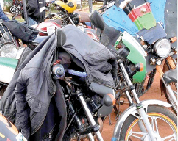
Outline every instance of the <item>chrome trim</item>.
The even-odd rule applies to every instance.
[[[81,95],[79,95],[79,99],[83,107],[83,108],[88,120],[89,120],[90,125],[94,126],[95,125],[97,124],[94,119],[85,101],[83,96]],[[104,141],[101,135],[100,131],[99,131],[95,132],[95,133],[98,140],[99,141]],[[92,137],[91,134],[90,137]]]

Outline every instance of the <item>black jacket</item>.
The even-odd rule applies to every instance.
[[[76,28],[72,25],[68,25],[67,27],[63,29],[67,37],[66,43],[64,44],[63,48],[69,53],[70,53],[80,60],[84,66],[85,70],[87,73],[88,77],[87,78],[89,86],[92,82],[97,83],[114,88],[115,87],[115,83],[113,79],[113,77],[117,77],[116,76],[113,70],[113,69],[115,65],[115,57],[111,51],[106,47],[100,43],[97,42],[92,39],[78,28]]]
[[[12,21],[3,22],[3,26],[4,24],[9,30],[12,34],[14,36],[18,39],[21,39],[25,44],[30,43],[36,38],[39,32],[39,31],[25,24],[23,24],[14,20],[10,20]]]
[[[56,47],[55,35],[51,36],[42,43],[34,50],[30,53],[17,69],[14,75],[3,96],[1,101],[0,110],[2,110],[2,114],[8,119],[13,122],[26,138],[29,139],[30,134],[33,135],[42,125],[45,119],[51,99],[56,91],[56,87],[51,78],[51,62],[53,57],[53,53]],[[26,52],[28,53],[30,52],[27,47]],[[65,128],[65,126],[62,127]]]
[[[45,0],[27,0],[26,8],[28,17],[29,17],[36,21],[37,23],[42,22],[44,21],[45,15]]]
[[[60,117],[62,117],[60,122],[58,135],[59,139],[63,139],[62,138],[66,124],[66,114],[64,98],[61,89],[56,90],[56,86],[51,77],[51,66],[53,59],[54,53],[56,46],[56,37],[54,34],[48,38],[30,53],[27,57],[18,68],[11,81],[2,99],[1,109],[4,116],[5,116],[12,121],[15,119],[15,123],[18,128],[27,139],[41,128],[44,122],[45,118],[49,111],[48,110],[52,98],[55,94],[56,105]],[[62,30],[65,32],[67,39],[65,44],[63,47],[67,52],[73,55],[82,62],[86,71],[88,76],[87,79],[89,84],[93,82],[103,84],[109,85],[114,88],[114,83],[111,72],[112,66],[109,62],[115,59],[111,52],[107,48],[100,44],[94,41],[79,29],[74,26],[69,25]],[[58,89],[60,86],[58,83]]]

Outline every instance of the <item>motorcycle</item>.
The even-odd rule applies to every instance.
[[[118,84],[114,90],[118,91],[118,95],[125,94],[129,102],[130,107],[127,109],[119,116],[117,124],[116,124],[112,140],[116,141],[127,140],[133,140],[137,139],[144,140],[163,140],[165,139],[176,140],[177,137],[172,137],[172,135],[163,137],[159,136],[154,137],[154,133],[158,131],[158,125],[153,124],[159,122],[156,120],[162,118],[155,115],[160,114],[164,111],[169,111],[170,115],[174,115],[173,113],[162,105],[160,105],[161,101],[152,99],[146,101],[147,105],[144,111],[144,101],[140,101],[137,93],[136,92],[135,87],[132,82],[140,82],[144,81],[144,77],[146,73],[145,68],[146,65],[145,52],[135,39],[130,35],[124,31],[119,40],[126,45],[119,49],[115,51],[112,45],[113,41],[111,39],[108,44],[108,48],[117,56],[117,61],[119,69],[118,76]],[[95,11],[91,17],[91,21],[95,27],[100,29],[102,31],[99,33],[105,33],[104,29],[109,33],[116,33],[110,31],[116,31],[112,28],[107,26],[105,27],[104,21],[103,21],[101,16]],[[139,57],[143,65],[139,65],[132,61],[135,56]],[[137,77],[133,77],[136,73],[143,71],[141,78]],[[130,109],[135,109],[135,113]],[[106,37],[101,34],[100,37]],[[115,38],[117,39],[117,32]],[[103,40],[110,40],[106,38]],[[159,111],[156,110],[158,107]],[[152,120],[153,122],[148,123]],[[164,109],[159,109],[162,107]],[[144,123],[144,128],[143,125],[143,121]],[[138,117],[135,115],[139,115]],[[153,127],[156,126],[156,128]],[[115,40],[114,43],[115,45]],[[176,125],[175,126],[177,129]]]
[[[5,49],[7,48],[1,47],[1,53],[4,49],[6,56],[7,57],[0,55],[0,66],[2,69],[0,70],[0,74],[4,74],[0,76],[0,96],[2,96],[12,78],[13,75],[17,67],[19,60],[20,56],[22,53],[24,49],[22,42],[18,39],[13,36],[9,30],[8,31],[7,33],[5,32],[11,39],[7,40],[7,37],[4,33],[4,36],[2,37],[6,37],[6,39],[3,40],[6,42],[12,42],[12,44],[16,46],[14,51],[10,50]],[[46,21],[41,23],[37,25],[38,26],[33,28],[36,28],[39,32],[39,34],[35,40],[28,44],[26,45],[32,50],[37,46],[50,35],[54,33],[56,29],[56,28],[60,28],[62,27],[61,22],[60,22],[57,20],[49,20],[51,21]],[[94,30],[82,27],[80,29],[90,37],[94,40],[98,40],[97,36],[95,34]],[[11,56],[7,56],[8,53]],[[6,43],[2,43],[1,46],[2,44],[4,45]],[[4,27],[2,24],[0,25],[3,27]],[[11,55],[10,53],[11,51]],[[3,35],[3,32],[2,33]]]
[[[65,131],[64,138],[62,139],[69,140],[81,140],[86,139],[94,141],[96,137],[100,141],[104,140],[101,135],[99,127],[103,124],[97,121],[102,117],[102,119],[110,113],[115,101],[114,97],[111,93],[115,94],[113,88],[106,89],[106,86],[100,85],[96,85],[95,89],[90,90],[86,83],[85,78],[87,77],[87,73],[82,69],[81,71],[80,64],[78,67],[74,66],[75,70],[71,68],[66,70],[60,62],[56,60],[52,66],[51,70],[53,78],[60,82],[64,96],[65,101],[67,109],[67,125]],[[176,117],[171,111],[166,108],[171,106],[166,102],[151,99],[151,100],[140,101],[134,88],[128,73],[127,66],[123,61],[124,59],[129,53],[127,49],[123,47],[123,51],[117,53],[117,63],[119,67],[118,83],[116,88],[124,91],[128,98],[131,104],[128,109],[126,109],[120,117],[115,128],[112,140],[117,141],[134,139],[134,137],[141,139],[152,141],[168,139],[172,140],[176,140],[177,131],[176,122]],[[57,50],[60,50],[65,43],[66,37],[62,30],[57,30]],[[167,130],[171,131],[167,134],[162,135],[160,130]],[[139,66],[134,65],[131,67],[135,67],[135,73],[140,71]],[[160,123],[165,123],[162,127]],[[138,129],[135,131],[136,124]],[[99,15],[96,19],[100,19]],[[159,125],[161,128],[157,129]],[[122,89],[124,85],[125,89]],[[77,63],[76,59],[74,62]],[[97,26],[100,27],[100,24]]]
[[[175,42],[177,40],[175,31],[170,28],[177,25],[170,25],[173,24],[177,24],[171,22],[165,21],[165,17],[166,18],[170,16],[169,20],[171,21],[176,14],[174,10],[170,10],[171,8],[167,6],[171,3],[165,5],[166,1],[159,1],[160,5],[156,5],[158,1],[154,1],[150,0],[148,2],[138,1],[126,0],[124,1],[118,1],[110,3],[105,7],[105,11],[102,15],[105,22],[108,26],[113,27],[117,30],[122,32],[126,31],[133,36],[138,39],[140,39],[140,43],[147,54],[146,59],[146,70],[148,74],[149,78],[145,89],[143,85],[145,81],[141,83],[136,83],[137,90],[140,94],[140,96],[149,90],[153,81],[157,70],[160,74],[160,77],[162,81],[161,85],[167,85],[163,79],[163,70],[161,65],[165,65],[169,67],[169,69],[176,69],[176,61],[175,57],[177,53]],[[175,105],[177,97],[176,91],[175,94],[166,93],[166,97],[170,103],[174,98],[174,102],[171,102],[175,112],[176,107]],[[170,14],[166,12],[169,8]],[[117,18],[115,15],[119,15]]]
[[[78,25],[82,25],[88,28],[91,28],[91,25],[89,25],[89,14],[84,12],[73,12],[76,10],[77,6],[76,1],[72,0],[67,1],[69,2],[65,2],[59,1],[58,0],[53,2],[55,7],[58,12],[56,13],[51,13],[51,12],[44,18],[47,19],[53,19],[57,20],[56,19],[60,20],[61,23],[59,24],[62,26],[64,26],[68,24],[72,24],[78,26]]]

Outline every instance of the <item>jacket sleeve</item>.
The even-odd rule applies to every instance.
[[[0,19],[2,19],[4,21],[9,21],[9,18],[6,16],[1,8],[1,4],[0,7]]]
[[[16,108],[17,112],[16,117],[16,124],[15,124],[18,130],[22,133],[24,137],[28,140],[30,135],[30,115],[29,117],[30,113],[30,109],[26,100],[26,90],[27,86],[26,88],[28,82],[26,83],[27,82],[22,79],[22,76],[21,73],[17,81],[15,93],[16,103]]]

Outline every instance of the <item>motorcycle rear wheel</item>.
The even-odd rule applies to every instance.
[[[177,119],[174,113],[172,112],[168,109],[164,107],[155,105],[153,106],[148,106],[148,110],[147,113],[149,117],[149,120],[151,124],[154,131],[157,132],[158,132],[159,138],[163,140],[163,141],[167,141],[171,140],[172,141],[176,141],[177,139]],[[130,115],[124,122],[122,128],[119,141],[148,141],[150,140],[148,135],[147,132],[142,132],[139,127],[138,124],[139,119],[132,115]]]

